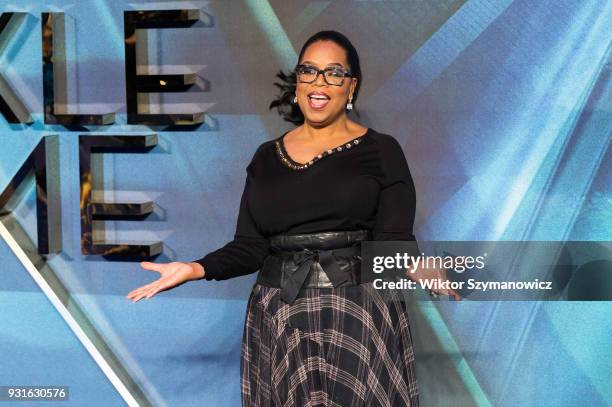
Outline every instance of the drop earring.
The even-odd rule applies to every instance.
[[[295,95],[293,99],[293,102],[294,104],[297,103],[297,95]]]
[[[349,99],[349,101],[346,106],[346,109],[350,111],[351,110],[353,109],[353,105],[351,99]]]

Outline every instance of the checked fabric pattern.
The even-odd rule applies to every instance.
[[[418,391],[415,370],[415,362],[408,316],[405,306],[396,292],[375,290],[370,284],[332,288],[304,288],[293,304],[286,304],[280,300],[280,289],[256,284],[249,298],[241,355],[241,386],[243,406],[323,406],[346,407],[369,406],[418,406]]]

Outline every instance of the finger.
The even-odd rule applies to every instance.
[[[134,297],[131,299],[132,303],[135,303],[139,301],[142,297],[141,293],[140,295],[138,295]]]
[[[462,298],[461,295],[457,292],[451,289],[452,290],[449,290],[451,295],[455,298],[456,301],[461,301]]]
[[[139,289],[134,291],[128,294],[127,298],[129,299],[133,299],[139,295],[146,291],[146,288],[141,288]]]
[[[159,292],[163,290],[163,287],[161,286],[156,286],[147,291],[143,296],[144,299],[148,299],[151,298]]]
[[[136,302],[144,298],[146,299],[146,297],[152,289],[151,289],[144,291],[138,294],[133,300],[133,302]]]
[[[165,282],[160,282],[157,286],[152,288],[149,293],[148,295],[150,295],[149,297],[163,291],[165,291],[175,286],[175,283],[174,283],[170,281],[163,281]]]
[[[161,288],[151,289],[145,296],[145,299],[147,299],[151,298],[161,291],[162,291]]]
[[[138,290],[132,296],[132,298],[134,302],[146,296],[151,290],[157,288],[156,283],[152,283]]]
[[[143,269],[151,271],[161,272],[164,265],[151,262],[148,262],[144,261],[146,262],[141,262],[140,264]]]
[[[128,298],[133,297],[133,296],[138,294],[145,290],[149,289],[155,282],[145,285],[140,287],[134,290],[128,294]]]
[[[141,286],[135,289],[128,294],[128,295],[132,295],[137,293],[150,287],[153,283],[150,283],[143,286]]]
[[[433,290],[435,294],[439,294],[433,297],[436,297],[442,295],[453,296],[454,299],[458,301],[462,300],[461,299],[461,296],[455,291],[451,289],[444,289],[440,290]]]

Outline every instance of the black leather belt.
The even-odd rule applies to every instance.
[[[303,288],[319,288],[338,287],[361,284],[361,241],[369,239],[371,235],[368,230],[357,230],[355,231],[333,231],[307,234],[287,235],[278,235],[270,238],[271,254],[266,258],[257,278],[257,283],[281,289],[280,296],[282,300],[289,304],[293,303]]]

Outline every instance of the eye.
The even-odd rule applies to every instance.
[[[298,67],[298,73],[307,74],[315,74],[317,73],[317,69],[311,66],[305,65]]]
[[[339,78],[344,77],[345,73],[345,72],[339,69],[330,69],[326,70],[327,75],[334,77],[338,77]]]

